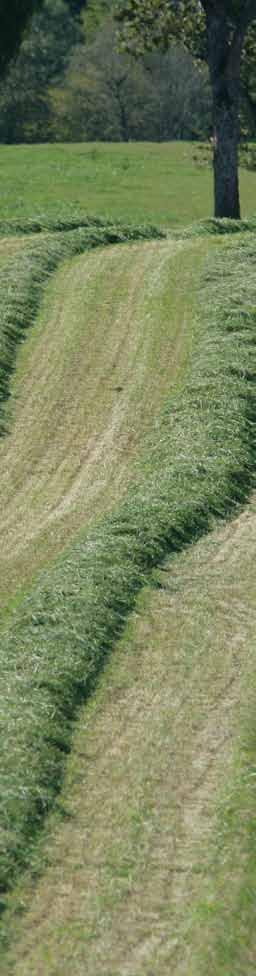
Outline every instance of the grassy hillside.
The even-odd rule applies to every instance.
[[[27,343],[21,363],[25,399],[12,434],[3,443],[3,521],[2,578],[8,594],[16,594],[17,582],[25,584],[27,573],[46,562],[97,514],[108,507],[126,491],[141,443],[165,399],[172,375],[175,384],[191,353],[192,274],[198,277],[205,250],[199,239],[198,246],[184,243],[180,260],[180,245],[162,242],[124,251],[123,259],[112,249],[64,267],[65,280],[73,280],[66,320],[63,311],[63,273],[54,280],[49,295],[52,310],[49,332],[44,318]],[[143,563],[151,563],[151,555],[146,552],[149,542],[154,562],[162,552],[168,527],[162,532],[161,523],[165,509],[164,498],[155,514],[155,540],[132,544],[130,553],[123,535],[122,519],[128,519],[127,539],[132,538],[137,517],[144,523],[141,501],[131,498],[131,512],[117,511],[113,521],[100,522],[89,537],[81,537],[56,568],[42,580],[17,612],[1,642],[11,711],[5,710],[8,727],[4,735],[6,759],[2,756],[3,777],[10,782],[7,797],[3,785],[4,819],[9,825],[3,853],[2,872],[14,872],[13,851],[20,862],[24,856],[24,835],[35,828],[58,784],[60,761],[68,745],[72,715],[99,667],[103,656],[133,601],[137,589],[144,577]],[[104,309],[101,335],[95,334],[95,295]],[[80,284],[88,275],[89,289],[85,319],[80,315],[86,298]],[[169,319],[170,289],[173,295],[173,317]],[[51,729],[52,699],[57,726]],[[182,291],[185,273],[189,285],[187,293]],[[56,641],[59,646],[59,660],[55,669]],[[158,445],[159,430],[155,428],[154,439]],[[22,731],[16,740],[17,724]],[[112,573],[108,570],[111,552]],[[60,702],[56,711],[56,692]],[[171,287],[171,273],[176,283]],[[24,710],[24,700],[31,706]]]
[[[180,390],[166,402],[164,411],[152,428],[147,452],[137,471],[136,481],[119,507],[82,538],[53,569],[48,571],[18,610],[1,640],[1,651],[6,679],[5,711],[2,753],[2,886],[9,884],[31,855],[31,842],[60,784],[63,756],[69,751],[71,723],[79,702],[92,688],[98,671],[124,621],[147,574],[163,557],[167,550],[181,548],[209,526],[211,517],[222,514],[243,497],[249,486],[254,458],[254,444],[251,421],[254,408],[252,354],[254,347],[254,275],[248,276],[248,263],[254,253],[253,239],[248,234],[227,244],[224,239],[199,237],[184,243],[180,270],[183,288],[178,289],[175,315],[184,316],[184,277],[188,252],[193,254],[193,272],[197,272],[195,302],[191,304],[191,288],[187,292],[189,307],[186,312],[190,354]],[[159,272],[154,261],[155,282],[153,289],[151,276],[144,299],[145,314],[139,314],[139,320],[149,322],[149,332],[159,331],[159,317],[150,323],[149,315],[158,284]],[[155,246],[160,257],[160,289],[169,276],[162,261],[163,247],[170,262],[173,250],[172,242],[160,242]],[[48,346],[47,331],[40,329],[32,338],[32,360],[38,339],[38,361],[42,365],[42,335]],[[198,297],[212,309],[208,316],[198,313]],[[163,324],[169,317],[169,306],[164,291]],[[143,244],[140,262],[147,248],[151,268],[152,244]],[[215,304],[216,280],[220,280],[221,271],[221,295]],[[95,253],[91,270],[97,277],[97,257]],[[132,394],[133,373],[128,372],[127,381]],[[246,283],[246,311],[242,296]],[[114,319],[119,336],[119,317]],[[230,318],[231,293],[234,310]],[[33,508],[28,505],[29,522]]]
[[[2,476],[0,489],[2,548],[0,598],[2,606],[35,571],[57,553],[83,524],[112,503],[126,485],[147,428],[164,396],[171,374],[169,356],[175,356],[177,344],[181,364],[187,353],[185,334],[183,348],[178,333],[180,318],[168,331],[164,311],[171,298],[175,307],[179,285],[180,245],[163,243],[162,248],[152,242],[149,248],[125,245],[120,251],[112,246],[69,264],[65,262],[45,293],[43,307],[36,326],[20,353],[18,369],[13,382],[11,403],[2,421],[11,429],[11,436],[3,438],[0,448]],[[49,260],[86,245],[86,238],[80,234],[67,242],[40,240],[39,254],[36,241],[23,250],[18,269],[27,273],[20,277],[23,291],[38,270],[38,261],[46,261],[46,274]],[[2,396],[12,368],[13,343],[4,350],[8,336],[5,316],[2,337]],[[150,300],[153,275],[161,277],[154,301]],[[25,300],[25,310],[20,303],[19,315],[26,314],[31,302]],[[15,292],[15,309],[8,312],[9,323],[18,310]],[[11,338],[19,336],[18,323],[15,332],[12,320]],[[185,295],[178,315],[187,308]],[[10,264],[9,275],[18,266]],[[175,282],[169,281],[169,268]],[[36,283],[40,292],[42,280]]]
[[[96,696],[80,715],[61,799],[63,815],[50,822],[43,854],[47,863],[40,881],[28,878],[16,894],[14,905],[26,913],[23,919],[14,911],[12,926],[14,946],[8,971],[16,976],[69,976],[71,967],[75,976],[126,976],[156,974],[184,976],[253,976],[255,965],[255,712],[256,696],[255,649],[255,578],[256,504],[255,496],[245,513],[227,525],[217,528],[186,552],[167,561],[152,585],[143,591],[121,641],[117,644]]]
[[[204,154],[200,154],[197,144],[184,143],[148,144],[79,144],[32,146],[2,146],[0,152],[1,200],[1,216],[6,217],[35,217],[50,214],[60,218],[80,211],[132,222],[153,222],[160,226],[171,227],[211,216],[213,210],[212,165],[201,164]],[[255,194],[256,174],[242,168],[241,173],[241,198],[243,215],[250,216],[255,213]]]
[[[227,976],[250,972],[255,953],[253,915],[255,671],[251,642],[253,634],[255,503],[247,501],[255,481],[255,219],[241,224],[209,221],[165,235],[148,226],[115,223],[105,165],[127,147],[79,147],[28,148],[34,167],[43,154],[91,151],[90,164],[100,159],[95,197],[105,190],[111,220],[86,218],[86,200],[56,200],[40,181],[40,210],[27,198],[29,221],[19,207],[17,191],[12,215],[4,211],[0,225],[1,539],[0,568],[2,613],[0,651],[2,680],[0,798],[0,865],[2,965],[4,976],[32,974],[83,976],[146,976],[167,973]],[[118,185],[127,219],[142,218],[144,205],[137,163],[146,155],[157,196],[151,192],[152,211],[165,226],[160,160],[154,153],[175,151],[174,184],[179,195],[177,158],[190,147],[130,147],[126,151],[136,154],[136,177]],[[191,194],[193,162],[186,157],[181,222],[197,213],[195,182]],[[220,529],[220,520],[235,518]],[[100,192],[100,166],[105,166]],[[248,200],[254,183],[247,182]]]

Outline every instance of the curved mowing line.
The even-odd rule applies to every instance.
[[[163,233],[154,228],[117,226],[109,224],[105,226],[95,220],[95,226],[80,226],[75,230],[45,235],[29,244],[19,255],[0,271],[0,435],[6,432],[4,405],[10,394],[10,378],[15,366],[17,348],[27,330],[32,324],[39,307],[43,290],[49,279],[49,275],[53,273],[61,262],[95,247],[138,240],[149,240],[166,237]],[[28,225],[24,224],[30,234],[32,229]]]
[[[43,217],[21,219],[21,218],[0,219],[0,236],[13,236],[38,234],[48,232],[53,233],[68,232],[85,229],[90,232],[95,231],[108,231],[127,235],[127,239],[137,239],[134,235],[139,234],[139,238],[148,239],[165,236],[164,232],[151,225],[143,225],[124,224],[122,220],[118,220],[108,219],[103,217],[79,213],[69,216],[60,218],[43,216]]]
[[[135,485],[129,489],[123,503],[69,552],[53,571],[45,573],[42,580],[17,613],[12,626],[1,641],[1,655],[10,705],[3,716],[3,766],[0,785],[2,834],[1,884],[3,894],[29,859],[33,839],[60,785],[63,767],[63,754],[69,751],[72,725],[78,705],[92,692],[99,671],[135,600],[136,594],[152,568],[158,564],[166,553],[181,548],[209,527],[212,516],[223,515],[244,498],[250,485],[254,463],[255,369],[255,274],[249,272],[251,256],[255,254],[255,245],[243,238],[230,245],[222,245],[220,257],[211,256],[202,292],[203,311],[190,376],[183,392],[167,404],[161,423],[152,436],[152,448]],[[12,762],[4,756],[5,743],[12,748]],[[216,280],[218,284],[218,302],[215,306]],[[245,281],[247,307],[242,293]]]
[[[9,606],[13,596],[16,605],[32,585],[32,581],[44,565],[49,565],[77,534],[103,512],[110,509],[126,490],[149,429],[168,396],[171,384],[177,384],[187,365],[192,343],[190,334],[191,302],[181,289],[185,273],[193,301],[202,258],[201,247],[167,241],[153,241],[95,250],[63,264],[47,289],[41,313],[30,340],[21,352],[16,380],[12,386],[14,405],[11,436],[0,441],[0,531],[1,543],[0,566],[0,607]]]

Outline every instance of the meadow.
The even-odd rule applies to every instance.
[[[212,169],[210,163],[204,164],[204,152],[200,152],[198,144],[186,143],[148,144],[143,143],[107,144],[78,144],[31,146],[1,146],[0,154],[1,204],[1,218],[56,216],[58,219],[82,212],[114,220],[118,219],[135,223],[154,223],[161,227],[171,227],[210,217],[213,211]],[[255,212],[255,173],[241,168],[241,196],[243,216],[252,216]]]
[[[0,803],[1,951],[4,976],[57,976],[61,974],[104,976],[146,976],[150,973],[225,976],[253,972],[255,953],[253,895],[255,884],[255,666],[253,653],[256,579],[254,571],[255,487],[255,173],[241,171],[243,223],[209,220],[211,171],[192,145],[1,147],[3,202],[0,216],[1,508],[0,596],[2,611],[0,651],[2,677]]]

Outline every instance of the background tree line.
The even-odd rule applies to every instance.
[[[154,51],[137,60],[128,54],[118,53],[115,35],[116,29],[112,12],[113,0],[90,0],[84,7],[83,0],[46,0],[33,16],[16,58],[0,86],[0,143],[63,141],[121,141],[138,140],[165,141],[175,139],[206,139],[211,133],[211,95],[206,64],[198,65],[192,55],[176,42],[166,52]],[[255,39],[249,33],[242,68],[242,101],[241,124],[242,132],[249,138],[256,138],[256,69],[253,54]]]
[[[137,61],[129,55],[116,51],[115,28],[111,11],[111,0],[92,0],[82,14],[74,17],[73,9],[63,0],[45,0],[45,4],[34,14],[17,56],[0,86],[0,143],[101,140],[125,141],[138,139],[156,141],[175,139],[202,139],[209,136],[211,129],[211,98],[206,67],[197,67],[191,55],[175,43],[166,53],[154,52]]]

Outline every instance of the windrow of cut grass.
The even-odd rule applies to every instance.
[[[90,215],[80,211],[71,213],[73,215],[53,216],[46,214],[38,217],[0,218],[0,236],[9,236],[39,234],[44,232],[59,233],[67,231],[72,231],[83,228],[91,231],[94,229],[103,231],[110,228],[115,228],[124,233],[126,240],[135,239],[136,227],[133,225],[127,225],[121,220],[116,219],[115,221],[100,216]],[[139,225],[139,238],[148,239],[156,236],[165,236],[164,231],[156,232],[156,228],[151,225]]]
[[[79,705],[93,690],[99,672],[134,603],[138,591],[167,552],[175,552],[194,540],[210,526],[212,517],[223,516],[244,500],[252,483],[255,461],[255,360],[256,286],[255,277],[256,249],[252,236],[242,235],[238,238],[222,238],[212,244],[198,296],[198,311],[192,360],[189,376],[181,392],[169,400],[147,443],[147,454],[138,467],[136,484],[130,487],[123,502],[66,552],[54,568],[44,573],[31,594],[17,610],[7,631],[1,637],[1,658],[3,707],[2,716],[1,813],[1,890],[3,895],[31,856],[32,844],[60,786],[63,770],[63,760],[70,748],[72,725]]]
[[[7,918],[10,950],[4,976],[83,976],[147,976],[151,973],[167,976],[240,976],[255,973],[255,878],[255,706],[256,692],[255,655],[256,585],[255,548],[256,538],[256,492],[237,518],[218,523],[194,545],[166,560],[140,595],[94,693],[79,714],[59,802],[67,813],[64,820],[56,812],[49,818],[35,857],[44,865],[40,878],[35,877],[35,862],[13,891]]]
[[[239,234],[247,232],[254,233],[255,235],[256,225],[256,218],[252,217],[247,219],[238,220],[227,218],[214,218],[213,218],[196,221],[192,224],[183,228],[178,228],[172,232],[172,236],[179,239],[192,239],[201,236],[215,235],[220,236],[228,234]]]
[[[94,247],[134,240],[149,240],[164,236],[162,232],[152,227],[131,227],[122,225],[106,224],[100,220],[91,223],[88,218],[84,218],[84,223],[80,221],[79,226],[66,223],[59,233],[57,222],[47,224],[57,233],[43,233],[29,241],[16,255],[0,267],[0,434],[5,432],[4,407],[10,393],[10,378],[15,366],[17,346],[22,341],[29,326],[33,323],[40,304],[43,289],[47,283],[50,276],[61,262]],[[22,232],[31,235],[31,225],[29,221],[22,224]],[[39,230],[39,225],[35,224],[34,230]]]
[[[125,240],[144,239],[153,239],[157,237],[167,237],[168,229],[158,228],[151,224],[142,224],[137,227],[133,225],[126,224],[120,219],[113,220],[77,211],[70,215],[56,216],[47,214],[37,217],[15,217],[7,219],[0,218],[0,237],[6,237],[36,235],[43,233],[58,233],[80,229],[103,231],[115,229],[125,236]],[[237,220],[226,218],[211,218],[198,220],[187,226],[172,229],[171,237],[177,239],[187,239],[200,236],[235,234],[240,234],[246,232],[255,233],[256,227],[256,216]]]

